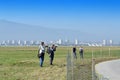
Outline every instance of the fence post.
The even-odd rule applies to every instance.
[[[95,59],[92,59],[92,80],[95,80]]]
[[[72,80],[72,72],[71,67],[72,69],[71,62],[71,56],[68,50],[67,61],[67,80]]]
[[[101,56],[100,56],[102,59],[103,55],[103,51],[101,46],[100,52]]]
[[[92,60],[94,56],[93,51],[92,49]]]
[[[110,47],[109,50],[109,58],[111,56],[110,51]]]

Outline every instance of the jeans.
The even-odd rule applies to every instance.
[[[44,58],[44,53],[41,53],[40,60],[40,66],[42,67],[43,66]]]
[[[80,53],[80,58],[83,59],[83,53]]]

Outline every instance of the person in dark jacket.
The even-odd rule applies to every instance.
[[[73,55],[76,60],[77,58],[76,51],[76,47],[77,46],[73,47]]]
[[[50,54],[49,58],[50,56],[50,65],[53,65],[54,55],[55,50],[56,52],[56,45],[55,47],[54,43],[50,49],[49,56]]]

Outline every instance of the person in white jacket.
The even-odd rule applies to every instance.
[[[40,44],[38,52],[40,61],[40,67],[44,66],[43,65],[45,52],[45,46],[44,42],[40,42],[42,43]]]

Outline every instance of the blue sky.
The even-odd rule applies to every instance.
[[[38,25],[44,27],[50,28],[65,29],[81,31],[84,33],[90,34],[94,34],[102,37],[100,38],[103,39],[114,39],[119,41],[120,40],[119,37],[120,31],[119,33],[120,27],[120,4],[119,6],[120,2],[119,0],[0,0],[0,19],[2,19],[15,22],[28,24],[33,25]]]

